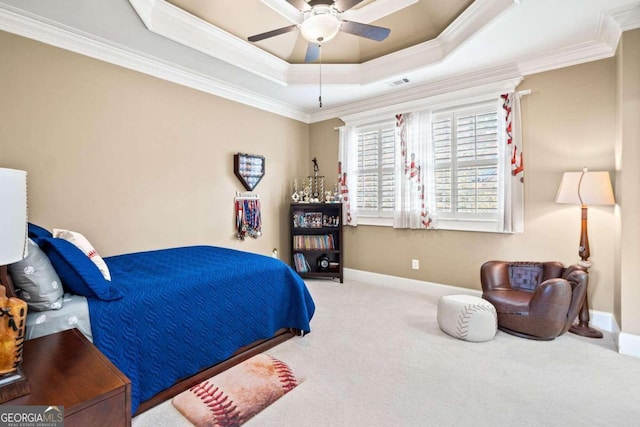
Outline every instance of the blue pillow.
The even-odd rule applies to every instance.
[[[32,238],[32,239],[44,237],[52,237],[52,233],[47,230],[44,228],[35,224],[29,222],[28,225],[28,237]]]
[[[111,286],[111,282],[106,280],[96,265],[77,247],[72,243],[64,239],[49,237],[36,238],[36,242],[46,254],[64,284],[70,292],[78,295],[97,298],[103,300],[113,300],[122,298],[123,296],[119,290]]]

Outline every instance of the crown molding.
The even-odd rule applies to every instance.
[[[486,25],[501,14],[506,12],[512,7],[517,7],[519,3],[514,2],[514,0],[475,0],[461,15],[440,34],[437,38],[441,43],[444,56],[449,54],[458,47],[471,38]]]
[[[249,91],[245,89],[157,58],[134,51],[117,44],[46,19],[12,7],[8,5],[0,3],[0,30],[12,33],[93,58],[195,89],[300,121],[308,123],[310,118],[308,113],[298,108]]]
[[[368,24],[412,5],[418,2],[420,0],[378,0],[358,9],[349,9],[342,14],[345,20],[355,21],[361,23]]]
[[[287,2],[283,2],[282,0],[261,0],[261,2],[268,6],[273,10],[288,20],[293,24],[300,24],[304,21],[303,16],[300,11],[291,4]]]
[[[533,74],[611,57],[615,55],[619,41],[623,31],[628,31],[640,27],[640,1],[604,12],[601,15],[596,34],[595,40],[578,44],[554,51],[529,61],[520,61],[519,68],[524,75]]]
[[[566,48],[557,50],[546,55],[532,60],[519,62],[519,68],[523,75],[529,75],[580,64],[601,59],[609,58],[615,54],[616,48],[602,42],[589,42],[577,44]]]
[[[426,98],[437,99],[434,97],[440,97],[439,102],[443,102],[444,97],[451,94],[455,94],[458,101],[461,93],[466,90],[472,90],[474,94],[483,93],[490,93],[508,90],[513,90],[523,77],[518,68],[514,65],[510,65],[461,75],[435,82],[421,85],[412,86],[408,88],[384,95],[312,113],[310,119],[310,124],[338,117],[352,120],[388,112],[398,113],[400,109],[409,109],[419,104],[423,104]]]
[[[203,20],[164,0],[129,0],[148,30],[189,47],[279,84],[286,85],[286,80],[289,64],[277,57]]]
[[[522,61],[519,64],[520,69],[523,74],[533,74],[602,59],[608,58],[614,56],[622,33],[622,27],[620,18],[624,19],[629,16],[634,7],[633,5],[602,13],[596,32],[596,40],[577,44],[557,50],[548,53],[532,60]],[[638,2],[636,8],[640,8],[640,2]]]
[[[609,15],[618,25],[622,32],[640,28],[640,1],[633,3],[633,4],[610,10],[604,15]]]
[[[249,42],[232,35],[193,15],[163,0],[129,0],[147,28],[153,32],[262,77],[283,85],[308,83],[317,80],[317,64],[291,64],[261,49]],[[359,64],[323,64],[323,79],[326,84],[355,84],[366,85],[377,81],[390,79],[400,74],[440,62],[450,53],[502,12],[513,6],[513,0],[476,0],[437,38],[403,50]],[[282,1],[269,0],[266,4],[278,12],[286,6],[286,10],[290,9],[289,4],[279,5]],[[407,1],[394,5],[388,1],[381,3],[385,10],[394,10]],[[362,8],[365,12],[376,3]],[[379,14],[382,9],[378,10],[376,5],[374,12]]]
[[[410,85],[396,92],[345,104],[311,113],[283,102],[276,101],[270,98],[161,59],[143,53],[0,2],[0,29],[15,34],[182,85],[306,123],[311,123],[414,100],[464,88],[540,72],[613,56],[622,32],[640,27],[640,1],[604,13],[594,41],[576,45],[512,65],[484,70],[417,86]],[[355,69],[349,65],[323,65],[323,80],[328,83],[325,74],[332,75],[334,80],[338,79],[355,84],[380,80],[382,76],[366,68],[374,64],[365,63]],[[316,83],[317,66],[307,65],[312,71],[308,72],[304,65],[288,66],[286,80]],[[159,0],[135,0],[143,15],[152,16],[153,5]],[[444,40],[457,37],[456,32],[465,29],[463,24],[459,30],[452,26],[442,36]],[[436,49],[428,45],[416,47],[413,54],[429,54],[428,49]],[[384,68],[392,65],[379,58],[376,67]],[[401,61],[401,57],[391,55],[391,59]],[[491,0],[490,4],[499,4]]]

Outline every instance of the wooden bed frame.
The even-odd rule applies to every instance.
[[[146,411],[186,390],[195,385],[234,366],[283,342],[297,335],[302,335],[301,331],[294,329],[284,328],[277,331],[273,337],[257,341],[242,347],[235,352],[232,356],[225,360],[203,370],[191,376],[178,381],[172,386],[160,392],[151,398],[140,403],[134,416]],[[7,270],[7,266],[0,266],[0,294],[4,286],[7,297],[17,297],[15,291],[13,284]]]

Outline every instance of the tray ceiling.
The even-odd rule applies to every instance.
[[[614,56],[622,32],[640,27],[640,0],[446,0],[367,0],[353,11],[358,20],[390,27],[394,36],[387,43],[368,45],[355,36],[345,35],[346,42],[335,39],[327,44],[321,69],[323,106],[318,105],[320,66],[316,63],[300,64],[300,37],[298,33],[289,34],[292,40],[276,38],[255,44],[246,41],[246,37],[289,24],[286,0],[169,0],[94,0],[80,4],[75,0],[0,0],[0,29],[212,94],[308,123],[360,113],[472,87],[496,85],[531,74]],[[336,52],[330,64],[328,48],[332,43]]]
[[[470,0],[402,0],[365,0],[348,12],[350,20],[390,28],[391,32],[386,40],[378,42],[341,32],[332,40],[322,46],[322,62],[339,64],[362,63],[434,39],[446,29],[474,1]],[[269,5],[277,2],[265,2],[257,0],[239,2],[235,0],[167,0],[173,5],[243,40],[253,35],[293,24]],[[307,47],[307,43],[298,30],[258,42],[254,44],[267,52],[291,64],[303,64]],[[367,18],[377,10],[382,9],[381,13],[392,12],[378,19],[371,21]],[[283,0],[280,9],[296,9]],[[394,12],[394,6],[402,8]]]

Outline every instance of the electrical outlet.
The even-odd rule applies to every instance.
[[[419,270],[419,260],[417,259],[412,259],[412,269],[417,270]]]

